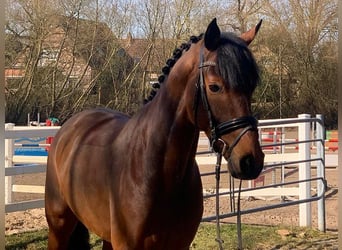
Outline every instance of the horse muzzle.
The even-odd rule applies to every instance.
[[[228,168],[232,176],[239,179],[248,180],[257,178],[261,172],[263,168],[264,164],[264,154],[261,149],[258,139],[257,131],[247,129],[247,131],[243,131],[239,134],[241,135],[238,142],[233,145],[226,150],[223,154],[228,163]]]
[[[211,134],[211,143],[212,147],[215,152],[224,156],[228,163],[228,168],[233,177],[241,179],[254,179],[258,177],[263,168],[264,162],[264,153],[262,152],[258,138],[257,121],[253,116],[245,116],[221,123],[215,127]],[[232,141],[227,140],[232,137],[232,132],[236,135]]]
[[[256,156],[252,154],[247,154],[241,157],[235,157],[235,155],[231,155],[228,159],[226,157],[228,164],[228,168],[231,174],[234,178],[236,178],[244,180],[249,180],[257,178],[260,174],[263,168],[264,159],[264,155],[262,152],[257,156]]]
[[[228,163],[228,168],[233,177],[241,179],[254,179],[258,177],[263,168],[264,162],[264,154],[261,149],[260,144],[258,139],[257,122],[254,117],[247,116],[239,118],[220,124],[216,127],[216,134],[220,137],[212,142],[212,144],[214,151],[224,156]],[[229,143],[229,139],[227,135],[234,132],[236,135],[234,140]]]

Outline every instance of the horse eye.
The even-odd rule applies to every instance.
[[[219,88],[221,87],[215,84],[213,84],[209,85],[209,87],[210,91],[215,92],[221,91],[219,90],[222,88]]]

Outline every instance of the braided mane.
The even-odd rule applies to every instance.
[[[171,69],[180,57],[182,56],[183,52],[189,50],[190,47],[192,43],[196,43],[203,38],[203,34],[198,35],[200,36],[191,36],[188,42],[187,43],[183,43],[180,47],[175,49],[171,58],[170,58],[166,61],[166,65],[162,68],[162,73],[158,78],[158,82],[152,84],[152,89],[149,96],[145,99],[144,100],[144,104],[148,103],[149,102],[153,99],[161,85],[165,80]]]

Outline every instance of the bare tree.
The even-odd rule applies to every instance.
[[[254,107],[264,118],[294,116],[301,112],[323,113],[332,125],[336,120],[337,97],[335,89],[337,59],[336,55],[337,33],[336,1],[326,0],[281,1],[271,0],[208,1],[202,0],[144,0],[140,1],[130,0],[107,1],[103,0],[49,0],[43,1],[15,0],[7,7],[6,42],[6,65],[8,69],[20,66],[25,77],[13,79],[7,78],[6,95],[6,120],[11,121],[24,121],[27,112],[43,112],[48,115],[69,117],[73,112],[92,106],[105,106],[131,113],[137,108],[139,100],[146,96],[152,73],[159,72],[174,49],[191,36],[200,34],[212,18],[217,17],[222,29],[239,33],[243,32],[256,24],[260,18],[264,19],[262,29],[257,38],[250,47],[254,53],[261,68],[262,81],[254,96]],[[145,44],[140,48],[140,54],[131,59],[127,54],[127,49],[122,43],[123,39],[129,40],[129,37],[143,39]]]
[[[48,24],[46,21],[51,13],[46,2],[41,3],[45,6],[41,5],[39,1],[20,1],[16,2],[16,8],[10,9],[13,14],[13,19],[17,21],[19,25],[15,25],[9,17],[7,24],[7,31],[13,33],[7,37],[17,38],[22,37],[24,38],[19,42],[25,54],[25,57],[20,58],[20,62],[23,66],[23,70],[25,73],[25,77],[15,82],[15,93],[8,85],[6,93],[7,95],[6,109],[12,111],[7,113],[6,118],[13,121],[20,119],[25,111],[25,107],[29,105],[33,90],[35,70],[37,68],[42,51],[43,42],[47,35],[47,28]],[[10,66],[13,62],[8,62]],[[14,59],[19,59],[15,57]]]
[[[336,103],[337,95],[328,91],[336,88],[336,68],[337,59],[333,51],[336,51],[336,21],[337,23],[336,10],[337,7],[335,2],[326,0],[318,1],[313,0],[299,1],[290,0],[288,1],[265,1],[265,5],[263,9],[269,23],[264,29],[263,34],[267,34],[264,40],[268,50],[268,57],[273,59],[273,64],[263,67],[273,67],[273,90],[277,90],[273,98],[273,103],[279,103],[278,110],[281,109],[284,116],[296,115],[296,113],[304,112],[308,113],[320,113],[324,112],[327,117],[327,121],[334,122],[333,114],[337,107]],[[329,51],[329,57],[323,55],[328,51]]]
[[[126,65],[118,64],[114,60],[125,61],[128,55],[122,52],[117,39],[109,27],[99,20],[99,5],[92,1],[63,1],[49,5],[49,1],[17,1],[8,13],[7,33],[9,41],[14,40],[19,43],[12,48],[12,54],[7,57],[7,69],[22,67],[22,77],[11,82],[8,78],[6,97],[6,120],[13,122],[23,122],[28,112],[41,112],[46,117],[53,115],[63,120],[67,118],[73,113],[91,106],[116,106],[110,99],[116,99],[117,89],[122,88],[118,80],[124,81],[129,72],[131,64],[128,60]],[[92,16],[96,19],[85,19],[86,16]],[[117,65],[114,71],[112,65]],[[102,87],[107,86],[106,92]],[[111,92],[107,92],[110,85]],[[10,42],[5,46],[9,48]]]

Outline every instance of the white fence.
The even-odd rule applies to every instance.
[[[42,199],[18,202],[12,202],[12,192],[37,193],[44,193],[44,186],[30,185],[17,185],[12,183],[13,176],[45,172],[46,170],[46,166],[47,156],[26,156],[14,155],[15,138],[30,138],[54,136],[60,127],[41,127],[13,126],[15,125],[10,123],[5,125],[5,211],[8,212],[21,211],[34,208],[44,207],[44,200]],[[31,164],[30,167],[26,164]],[[18,165],[20,164],[24,164],[26,165]]]
[[[313,119],[308,115],[299,115],[298,118],[273,120],[265,120],[259,121],[259,129],[261,134],[264,129],[272,128],[280,131],[290,127],[296,128],[298,132],[298,140],[295,142],[286,142],[286,138],[281,142],[262,145],[266,148],[274,147],[275,151],[267,152],[265,158],[265,169],[273,167],[280,168],[284,171],[286,164],[296,165],[298,168],[299,181],[297,187],[270,187],[265,189],[259,188],[254,189],[256,181],[263,181],[263,174],[255,181],[249,181],[250,190],[245,190],[241,194],[241,196],[265,197],[270,196],[297,196],[299,200],[309,200],[311,198],[311,181],[301,181],[311,179],[311,167],[314,166],[317,171],[317,177],[322,179],[317,179],[317,194],[324,193],[324,185],[321,180],[325,178],[324,169],[325,156],[324,153],[324,128],[320,122],[321,116]],[[6,193],[5,196],[5,211],[10,212],[42,207],[45,205],[43,199],[23,202],[12,202],[12,192],[44,193],[44,186],[28,185],[13,185],[12,180],[14,175],[45,172],[46,168],[46,156],[17,156],[13,154],[14,150],[14,139],[25,137],[29,138],[54,136],[60,127],[17,127],[12,124],[6,124],[5,131],[5,186]],[[311,206],[310,202],[306,202],[299,205],[300,222],[300,226],[311,226]],[[195,157],[199,165],[214,165],[217,157],[213,154],[199,154]],[[318,201],[319,230],[324,230],[325,224],[324,198]],[[286,152],[286,148],[293,143],[297,144],[295,152]],[[208,145],[206,139],[200,138],[200,145]],[[17,164],[34,164],[30,167],[24,166],[14,166]],[[311,153],[313,144],[316,151],[316,156]],[[281,181],[285,182],[285,178]]]
[[[325,232],[325,201],[324,194],[326,186],[325,177],[325,148],[324,144],[325,140],[325,130],[323,122],[323,117],[320,115],[316,115],[316,118],[311,118],[310,115],[304,114],[298,116],[298,119],[287,119],[268,121],[260,121],[260,127],[263,128],[270,127],[284,129],[287,127],[296,127],[298,130],[298,153],[290,154],[285,153],[285,148],[283,148],[280,152],[281,157],[274,161],[273,165],[280,163],[283,171],[286,162],[290,164],[297,163],[299,175],[298,181],[303,181],[298,183],[298,190],[299,200],[308,201],[312,199],[311,192],[311,181],[305,181],[313,179],[311,175],[311,167],[316,166],[316,176],[317,180],[316,187],[316,195],[321,197],[317,202],[318,224],[318,229]],[[311,202],[299,203],[299,226],[311,226]],[[286,147],[286,141],[278,144],[279,146]],[[315,148],[316,154],[312,155],[310,149]],[[284,182],[284,177],[282,181]]]

